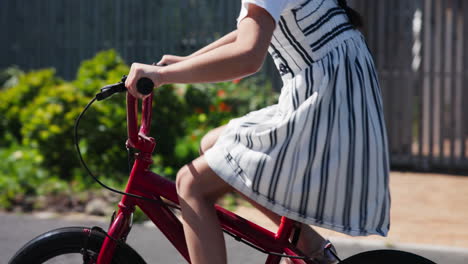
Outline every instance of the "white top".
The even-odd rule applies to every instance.
[[[254,4],[264,9],[272,16],[276,23],[277,23],[282,13],[286,10],[288,10],[296,6],[305,1],[306,0],[242,0],[242,4],[239,17],[237,19],[238,24],[242,19],[246,17],[248,13],[248,4]]]

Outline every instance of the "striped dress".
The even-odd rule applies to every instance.
[[[269,47],[269,51],[284,82],[278,103],[231,120],[213,147],[207,150],[204,155],[210,168],[230,185],[265,207],[278,214],[301,222],[326,228],[354,236],[362,236],[374,234],[386,236],[389,229],[390,196],[389,191],[389,160],[386,131],[380,88],[373,61],[361,34],[351,25],[345,11],[337,5],[336,0],[243,0],[239,21],[247,15],[248,4],[255,4],[267,10],[276,21],[276,27]]]

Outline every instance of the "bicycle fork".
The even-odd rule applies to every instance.
[[[98,256],[96,264],[110,264],[118,243],[124,243],[131,229],[133,222],[133,214],[135,210],[135,205],[136,203],[133,198],[124,195],[118,205],[119,209],[117,215],[112,220]],[[132,193],[133,185],[137,183],[134,179],[142,171],[147,170],[152,162],[151,158],[147,158],[152,154],[150,153],[149,155],[145,152],[136,155],[136,159],[127,184],[126,192]],[[154,145],[152,145],[150,150],[154,149]]]
[[[117,246],[120,242],[124,243],[131,229],[132,225],[133,213],[136,207],[132,206],[127,206],[120,202],[118,206],[119,206],[119,210],[115,218],[110,225],[109,230],[104,241],[98,256],[96,264],[106,264],[111,263],[111,261]]]

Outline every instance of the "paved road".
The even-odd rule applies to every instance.
[[[61,227],[70,226],[92,226],[96,225],[106,229],[108,223],[92,221],[73,221],[61,219],[40,219],[27,215],[16,215],[0,213],[0,263],[6,263],[18,249],[28,241],[38,235],[49,230]],[[127,242],[149,263],[185,263],[172,246],[168,243],[160,232],[153,227],[138,224],[134,226]],[[408,245],[395,246],[395,248],[419,254],[440,264],[464,264],[468,263],[468,250],[462,249],[453,249],[437,247],[424,247]],[[245,245],[234,240],[230,237],[226,236],[229,263],[264,263],[265,255]],[[362,251],[384,248],[386,245],[373,242],[353,242],[347,239],[334,239],[334,243],[338,250],[340,257],[344,258]]]

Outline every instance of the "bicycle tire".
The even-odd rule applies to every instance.
[[[83,230],[90,228],[82,227],[66,227],[49,231],[31,240],[16,253],[9,262],[11,264],[38,264],[43,263],[53,258],[67,254],[76,253],[82,254],[81,250],[85,247],[85,243],[87,243],[88,254],[93,254],[97,255],[105,238],[104,234],[97,232],[92,232],[90,236]],[[111,263],[116,264],[133,263],[142,264],[146,263],[136,251],[126,244],[122,245],[118,245],[116,249]]]
[[[425,258],[415,254],[403,251],[395,250],[375,250],[373,251],[368,251],[357,254],[350,257],[339,263],[344,264],[393,264],[397,263],[406,264],[437,264]]]

